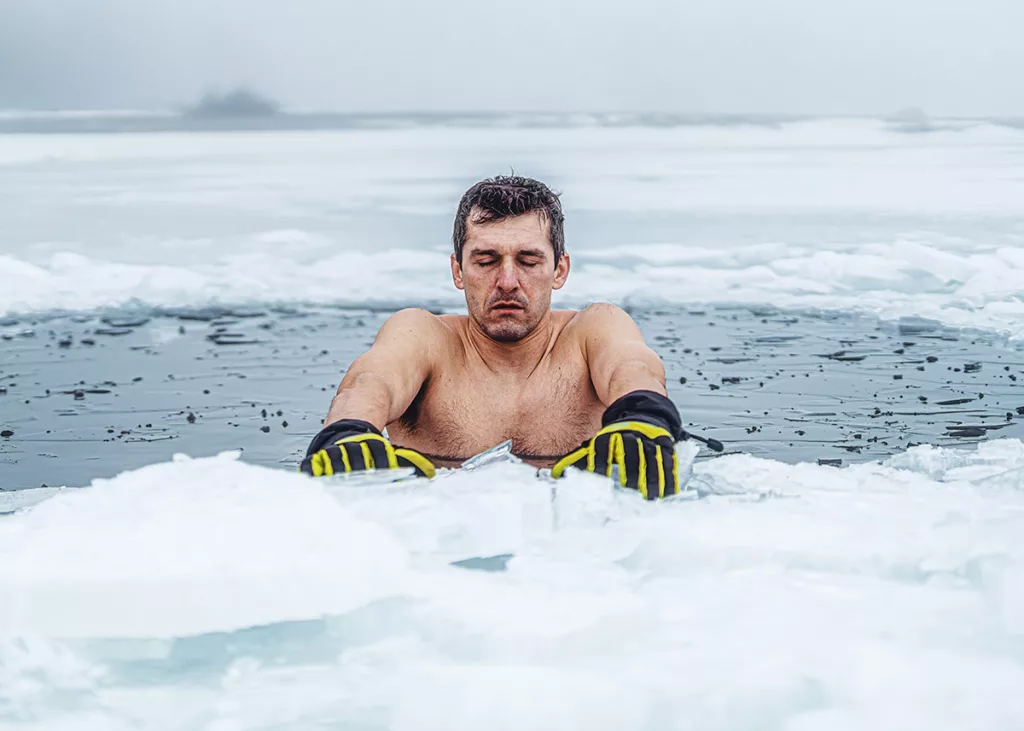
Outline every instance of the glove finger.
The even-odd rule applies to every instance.
[[[664,451],[656,442],[644,440],[643,445],[645,463],[646,489],[642,491],[647,499],[652,500],[665,496],[672,465],[666,465],[664,459]]]
[[[571,466],[584,470],[587,470],[587,460],[591,452],[588,442],[571,452],[557,461],[552,467],[551,474],[553,478],[557,478],[561,477],[566,469]]]
[[[323,471],[320,460],[320,453],[318,451],[302,460],[299,467],[300,472],[314,477],[323,475]],[[316,467],[313,466],[315,462]]]
[[[668,497],[679,493],[678,464],[674,444],[666,444],[660,440],[652,445],[655,452],[653,458],[656,462],[648,466],[649,484],[652,499],[662,497]]]
[[[368,461],[369,469],[389,469],[398,465],[394,460],[394,451],[387,448],[390,446],[383,438],[374,438],[362,441],[362,443],[370,453],[370,458]]]
[[[330,445],[313,454],[313,464],[314,474],[329,476],[347,471],[345,461],[343,458],[344,450],[336,445]]]
[[[646,487],[642,467],[642,440],[638,437],[628,433],[619,434],[618,444],[613,445],[613,455],[620,471],[620,483],[626,487],[639,490],[645,493]]]
[[[623,443],[622,433],[615,433],[610,436],[608,443],[608,459],[609,465],[606,473],[610,478],[614,475],[617,482],[621,485],[625,485],[627,476],[625,466]]]
[[[665,497],[678,494],[681,488],[679,480],[678,458],[674,444],[664,445],[661,445],[661,451],[666,472],[666,486],[664,492]]]
[[[428,459],[421,454],[413,450],[404,448],[396,448],[394,451],[398,465],[404,467],[413,467],[416,471],[417,475],[431,479],[435,476],[435,467]]]
[[[348,471],[344,459],[344,450],[336,445],[331,445],[316,452],[302,462],[299,470],[315,477],[332,475]]]
[[[364,450],[363,443],[352,441],[338,444],[345,462],[344,468],[346,472],[362,471],[368,469],[367,465],[368,449]]]
[[[610,476],[610,468],[612,464],[610,451],[611,447],[612,432],[596,436],[592,441],[591,453],[588,457],[587,466],[588,470],[601,475]]]
[[[320,450],[312,456],[314,475],[318,476],[322,475],[327,476],[332,476],[336,471],[332,459],[332,455],[326,450]]]

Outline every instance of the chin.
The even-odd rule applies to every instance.
[[[496,342],[510,343],[519,341],[526,337],[531,331],[528,327],[519,323],[505,322],[492,325],[485,328],[486,335]]]
[[[533,331],[535,324],[526,323],[521,321],[516,317],[502,316],[486,324],[483,328],[488,337],[497,342],[511,343],[520,341]]]

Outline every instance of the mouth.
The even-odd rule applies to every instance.
[[[491,306],[491,310],[499,312],[509,312],[520,311],[524,309],[524,307],[517,303],[498,303]]]

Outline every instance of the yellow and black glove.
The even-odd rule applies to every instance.
[[[552,477],[559,478],[569,466],[611,477],[613,466],[618,466],[618,476],[621,486],[636,489],[647,499],[656,499],[678,494],[680,489],[675,443],[692,436],[683,430],[678,410],[668,398],[652,391],[638,390],[619,398],[608,407],[602,416],[602,427],[595,436],[558,461],[551,470]],[[723,450],[720,441],[699,439],[716,451]]]
[[[300,466],[300,471],[315,476],[323,476],[367,470],[393,469],[410,467],[414,468],[418,476],[433,478],[436,470],[428,459],[416,451],[405,448],[396,448],[370,423],[354,419],[344,419],[327,426],[313,439]]]

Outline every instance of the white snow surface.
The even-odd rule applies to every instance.
[[[885,462],[837,468],[732,456],[695,464],[687,495],[652,504],[597,477],[575,473],[554,485],[522,464],[504,463],[391,485],[339,484],[245,464],[230,455],[155,465],[51,496],[0,521],[0,729],[251,729],[284,728],[503,729],[1020,729],[1024,717],[1024,443],[998,439],[969,450],[916,447]],[[469,570],[451,562],[511,553],[505,571]]]
[[[796,308],[858,310],[890,318],[915,314],[955,325],[997,329],[1015,338],[1024,338],[1024,130],[978,123],[922,134],[901,133],[872,120],[817,120],[776,126],[540,129],[426,129],[251,133],[71,135],[0,135],[0,192],[5,218],[0,237],[0,314],[143,304],[169,306],[287,301],[330,303],[462,304],[447,272],[451,221],[459,196],[474,180],[511,169],[546,180],[563,194],[573,272],[555,304],[573,305],[593,301],[746,302]]]

